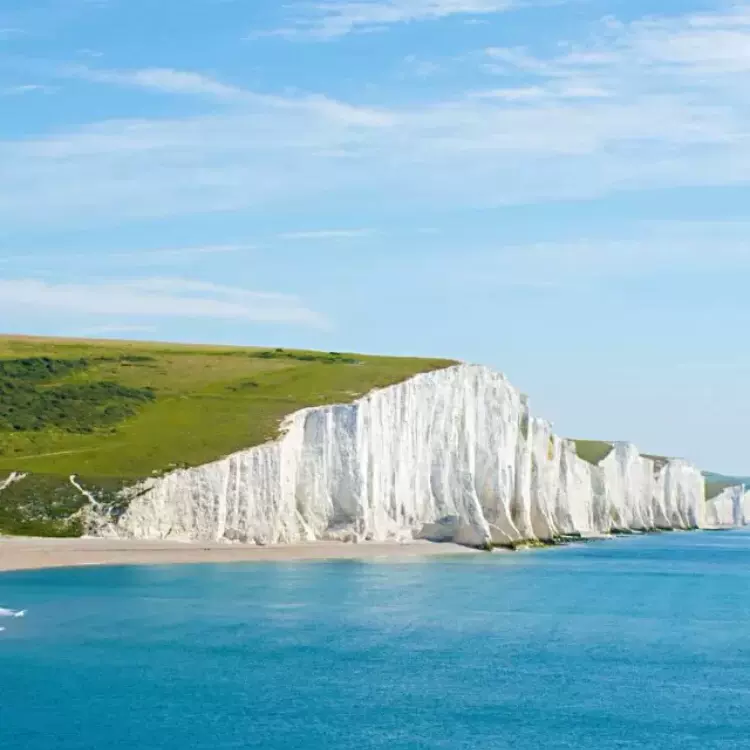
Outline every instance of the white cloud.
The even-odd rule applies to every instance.
[[[226,244],[175,248],[159,248],[140,250],[114,251],[101,253],[73,251],[39,252],[31,254],[0,254],[0,264],[17,264],[33,262],[42,262],[53,265],[68,264],[77,260],[84,260],[88,265],[102,261],[107,263],[123,261],[131,266],[170,264],[176,260],[190,259],[196,256],[247,252],[255,249],[255,245],[239,244]]]
[[[239,109],[252,110],[260,108],[270,111],[292,111],[317,115],[329,120],[363,127],[387,127],[393,124],[392,118],[384,111],[372,108],[354,106],[320,94],[292,96],[260,94],[238,86],[229,85],[209,76],[195,72],[164,68],[152,68],[128,70],[116,70],[96,69],[80,65],[66,65],[54,71],[55,75],[82,79],[95,83],[116,85],[140,88],[168,94],[209,97],[233,104]]]
[[[441,71],[441,66],[433,61],[420,58],[418,55],[410,54],[405,57],[403,61],[404,65],[404,75],[411,75],[420,78],[427,78],[436,74]]]
[[[154,333],[158,329],[154,326],[119,324],[95,326],[80,330],[77,335],[84,336],[108,336],[114,334],[149,333]]]
[[[319,240],[360,238],[374,234],[373,229],[364,228],[360,229],[348,229],[320,230],[289,232],[283,233],[279,235],[279,239],[292,240]]]
[[[82,66],[70,66],[61,71],[65,74],[100,83],[109,83],[149,89],[165,93],[214,97],[222,99],[236,99],[245,97],[248,93],[241,88],[226,84],[203,74],[166,68],[153,68],[134,70],[98,70]]]
[[[195,256],[246,252],[254,249],[254,245],[234,244],[225,244],[223,245],[212,245],[175,248],[158,248],[150,250],[143,250],[116,252],[105,254],[110,259],[114,259],[150,261],[159,261],[173,259],[189,258]],[[81,257],[90,258],[91,254],[80,254]]]
[[[623,46],[623,51],[637,54],[641,59],[665,66],[671,66],[693,75],[697,73],[703,74],[742,73],[750,71],[750,7],[743,4],[737,6],[731,14],[697,14],[686,16],[676,22],[652,19],[634,23],[630,28],[624,27],[632,35]]]
[[[5,96],[14,96],[35,93],[51,93],[55,90],[49,86],[37,84],[23,84],[21,85],[16,85],[0,89],[0,95]]]
[[[507,101],[535,101],[547,97],[547,92],[543,87],[537,86],[523,87],[499,89],[482,90],[468,93],[469,98],[480,99],[501,99]]]
[[[545,86],[535,86],[497,89],[481,90],[469,93],[469,98],[480,99],[498,99],[510,102],[537,102],[544,99],[595,99],[608,98],[612,94],[600,87],[580,82],[576,84],[567,83],[563,85]]]
[[[488,60],[485,68],[490,72],[506,75],[519,71],[550,79],[584,75],[597,77],[617,75],[620,81],[645,75],[656,76],[658,82],[675,84],[675,74],[690,85],[701,83],[701,76],[740,73],[750,70],[750,5],[744,3],[731,14],[689,14],[672,17],[651,17],[625,24],[612,18],[604,18],[595,30],[594,41],[587,47],[567,43],[567,51],[557,56],[543,57],[534,54],[524,47],[491,47],[484,50]]]
[[[658,277],[674,285],[676,275],[687,273],[694,277],[709,272],[745,274],[750,270],[750,254],[747,248],[748,224],[686,222],[642,222],[625,231],[626,239],[598,238],[584,238],[561,242],[543,242],[470,249],[457,256],[451,254],[434,259],[432,272],[446,280],[445,284],[461,284],[468,288],[501,287],[555,288],[591,286],[598,287],[608,280],[619,283],[628,278]],[[721,298],[721,291],[717,290],[716,299]]]
[[[239,320],[255,322],[291,324],[318,327],[326,324],[323,317],[308,308],[295,296],[275,293],[259,292],[187,279],[151,278],[131,281],[113,281],[70,283],[52,283],[34,279],[0,279],[0,309],[11,311],[26,308],[33,309],[37,314],[44,311],[67,315],[108,316],[139,318],[197,318]]]
[[[691,57],[666,50],[687,47],[674,41],[696,32],[711,39],[727,30],[750,37],[750,27],[740,13],[712,17],[691,15],[621,24],[610,20],[597,26],[588,44],[561,44],[547,57],[523,48],[484,50],[478,59],[516,77],[510,83],[418,104],[375,108],[307,94],[275,96],[245,92],[234,99],[212,94],[211,101],[232,102],[232,108],[205,115],[173,119],[109,120],[42,137],[0,142],[3,179],[0,185],[0,217],[5,225],[21,225],[43,214],[47,224],[219,211],[328,206],[341,198],[361,205],[453,207],[592,197],[615,191],[660,187],[743,184],[750,180],[750,142],[746,136],[750,109],[750,91],[736,67],[718,67],[707,42],[693,45]],[[105,75],[108,84],[141,86],[156,79],[136,73]],[[179,76],[175,80],[193,82],[180,92],[224,89]]]
[[[509,11],[520,4],[515,0],[361,0],[350,2],[323,2],[291,5],[294,15],[289,26],[267,32],[254,33],[250,37],[267,36],[278,36],[288,38],[305,37],[326,40],[337,38],[352,33],[366,33],[381,30],[395,24],[434,20],[453,15],[481,15]],[[475,22],[479,19],[468,19]]]

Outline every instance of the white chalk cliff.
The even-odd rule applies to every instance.
[[[209,464],[151,479],[132,489],[130,507],[118,518],[100,517],[95,534],[146,539],[221,540],[264,544],[322,540],[352,541],[426,538],[479,546],[570,535],[596,535],[619,530],[684,529],[713,525],[727,516],[723,502],[706,504],[703,477],[698,469],[680,460],[658,466],[630,444],[618,444],[597,467],[578,458],[573,444],[554,435],[549,423],[531,416],[524,398],[501,374],[481,366],[461,365],[421,375],[373,393],[351,404],[308,409],[289,416],[277,441],[246,450]]]

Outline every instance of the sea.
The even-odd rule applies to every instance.
[[[12,750],[429,750],[625,750],[700,750],[750,748],[750,533],[743,531],[658,534],[516,553],[434,558],[405,563],[385,560],[142,567],[102,567],[0,574],[0,607],[28,610],[25,617],[0,619],[0,747]]]

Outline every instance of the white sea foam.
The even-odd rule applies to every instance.
[[[0,617],[20,618],[25,616],[27,611],[25,610],[15,610],[3,608],[0,608]]]

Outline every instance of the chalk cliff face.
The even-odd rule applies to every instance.
[[[262,544],[334,539],[348,541],[429,538],[480,546],[528,540],[660,528],[689,529],[715,523],[707,514],[702,473],[680,460],[657,466],[630,444],[617,444],[598,467],[577,458],[574,445],[554,435],[549,423],[531,416],[524,398],[502,375],[484,367],[462,365],[414,377],[399,385],[376,391],[352,404],[303,410],[287,418],[281,439],[194,469],[177,471],[134,488],[128,509],[118,518],[100,516],[95,534],[153,539],[242,541]],[[724,518],[722,505],[710,509]]]
[[[726,488],[721,494],[707,502],[706,524],[710,526],[717,527],[744,526],[750,524],[750,493],[743,485]]]

